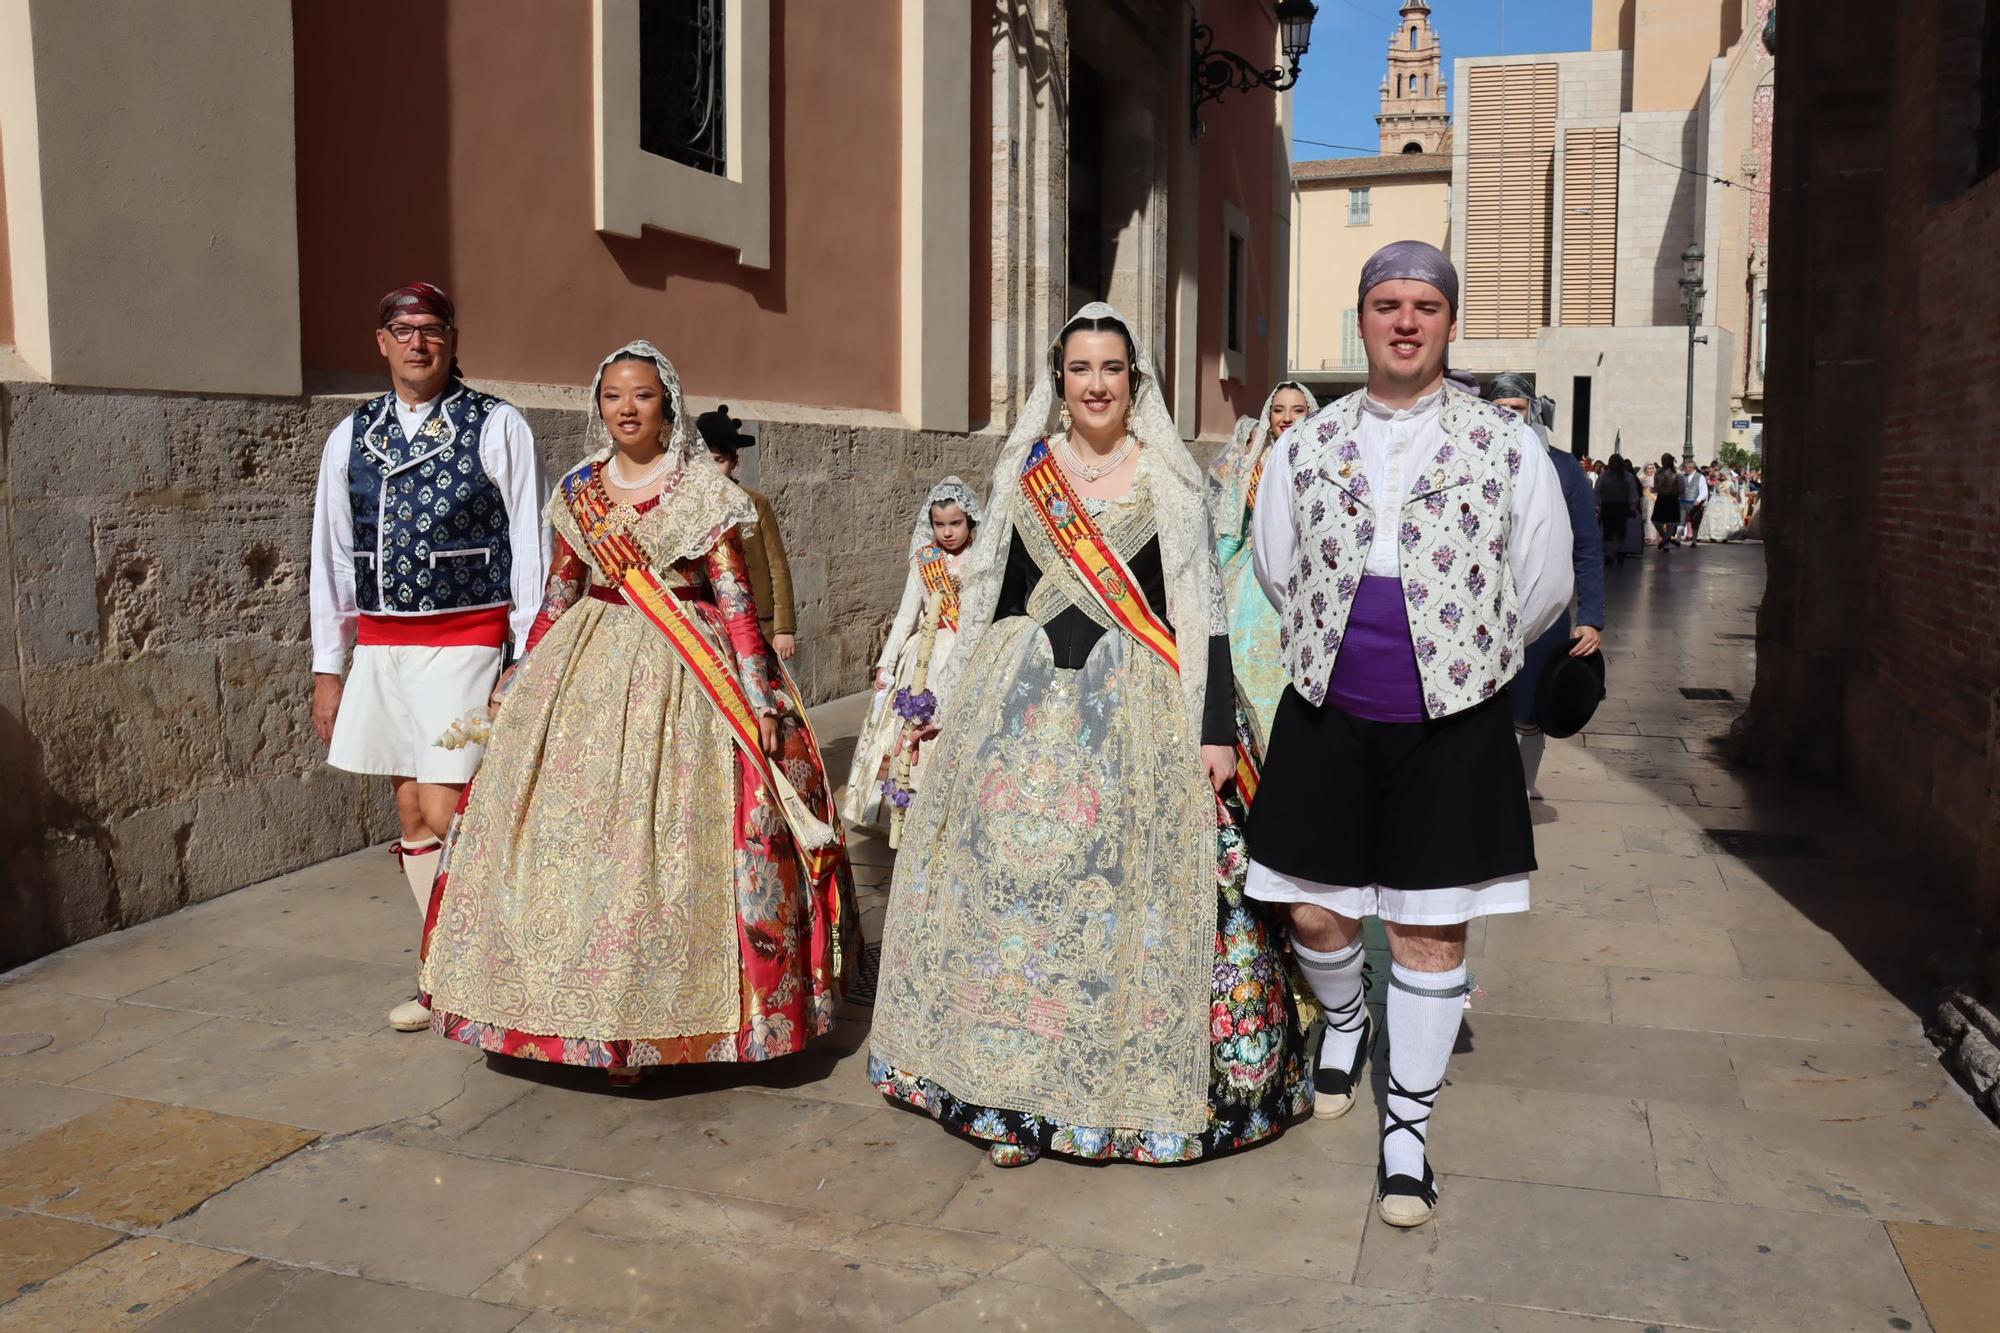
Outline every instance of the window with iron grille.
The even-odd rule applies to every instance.
[[[726,120],[724,0],[640,0],[640,145],[643,151],[716,175],[727,174]]]
[[[1370,223],[1371,205],[1371,197],[1370,188],[1351,188],[1348,192],[1348,225],[1366,225]]]

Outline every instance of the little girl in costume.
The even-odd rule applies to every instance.
[[[930,489],[917,517],[910,546],[909,567],[903,598],[874,672],[875,699],[857,744],[842,813],[853,824],[887,827],[892,847],[896,845],[901,811],[907,807],[921,772],[921,750],[916,741],[938,712],[937,686],[958,634],[959,565],[973,540],[983,512],[976,494],[959,478],[951,475]]]

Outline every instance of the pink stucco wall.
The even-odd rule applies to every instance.
[[[898,398],[899,7],[894,0],[772,1],[771,111],[772,267],[766,272],[738,267],[733,249],[650,231],[637,240],[599,235],[593,228],[592,10],[581,0],[433,0],[421,5],[365,0],[336,5],[294,0],[298,112],[302,354],[308,370],[369,371],[379,367],[369,330],[380,293],[419,276],[444,284],[459,304],[464,365],[477,378],[584,384],[602,354],[633,337],[653,338],[674,361],[691,393],[893,410]]]

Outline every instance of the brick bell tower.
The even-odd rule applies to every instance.
[[[1430,4],[1423,0],[1409,0],[1400,6],[1401,20],[1389,43],[1387,75],[1381,87],[1381,110],[1377,117],[1381,154],[1443,152],[1449,124],[1447,86],[1443,78],[1440,39],[1430,23]]]

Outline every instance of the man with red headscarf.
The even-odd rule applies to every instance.
[[[540,607],[549,560],[541,515],[548,494],[530,427],[515,407],[467,387],[459,373],[454,305],[438,286],[421,281],[392,291],[379,302],[376,342],[390,373],[393,391],[368,400],[335,427],[323,451],[313,529],[310,590],[314,685],[312,719],[333,767],[392,779],[402,834],[396,850],[421,914],[427,910],[444,832],[482,751],[477,743],[446,749],[438,742],[470,713],[483,713],[496,690],[510,634],[518,652]],[[414,998],[393,1010],[390,1023],[399,1031],[423,1030],[431,1016]]]

